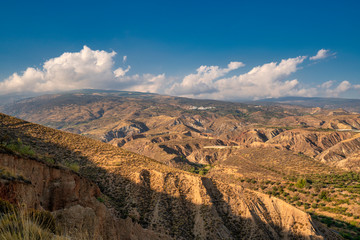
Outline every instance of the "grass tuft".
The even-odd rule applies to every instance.
[[[39,240],[49,240],[58,239],[56,240],[69,239],[55,234],[55,221],[53,217],[50,213],[45,211],[31,210],[26,209],[24,206],[20,207],[16,207],[8,202],[4,200],[0,199],[0,240],[30,240],[34,239]]]

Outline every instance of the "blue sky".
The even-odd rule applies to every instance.
[[[0,94],[27,91],[26,84],[39,84],[39,91],[66,90],[63,86],[113,88],[129,90],[150,91],[173,95],[234,100],[292,95],[315,96],[334,96],[360,98],[360,18],[358,13],[360,6],[359,1],[98,1],[16,1],[4,0],[0,7]],[[85,63],[71,62],[80,65],[99,60],[99,55],[90,55],[97,50],[104,51],[111,66],[104,67],[97,79],[86,81],[87,75],[74,76],[74,84],[69,84],[72,79],[65,79],[60,76],[72,77],[64,69],[51,72],[42,65],[48,60],[59,58],[65,52],[80,53],[86,45],[90,52],[86,56],[92,58]],[[274,74],[281,66],[269,66],[265,64],[275,63],[279,64],[283,59],[288,61],[289,69],[278,75]],[[275,94],[263,93],[262,85],[273,88],[284,85],[288,86]],[[322,59],[309,60],[321,49],[328,50]],[[110,72],[120,68],[124,71],[123,75],[111,76]],[[262,67],[256,77],[248,73],[257,66]],[[24,72],[30,67],[40,72],[28,73],[26,78]],[[229,62],[242,62],[238,66],[229,68]],[[299,62],[293,59],[302,56],[308,56]],[[267,80],[262,80],[263,76],[274,76]],[[16,81],[24,81],[19,85],[15,85]],[[110,56],[112,50],[118,54]],[[77,61],[75,57],[70,57],[71,61]],[[200,66],[208,66],[200,71]],[[18,78],[14,78],[13,73],[17,73]],[[40,85],[47,81],[46,87]],[[128,65],[132,67],[126,72]],[[122,57],[127,56],[126,62]],[[108,83],[100,84],[96,81]]]

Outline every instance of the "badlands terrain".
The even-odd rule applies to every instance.
[[[80,233],[95,239],[146,239],[256,239],[360,239],[360,115],[352,111],[280,104],[236,103],[208,100],[199,100],[143,93],[93,90],[85,90],[67,93],[47,95],[31,98],[0,106],[0,128],[1,198],[14,205],[24,198],[28,207],[52,213],[59,237],[66,228],[70,237]]]

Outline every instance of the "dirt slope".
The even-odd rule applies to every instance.
[[[116,217],[113,210],[109,209],[100,201],[102,195],[98,187],[87,179],[64,167],[55,167],[40,161],[33,158],[28,158],[19,156],[0,147],[0,168],[11,173],[12,177],[0,175],[0,198],[8,201],[16,205],[25,205],[27,208],[50,211],[55,218],[58,231],[67,233],[75,239],[81,236],[85,236],[89,239],[144,239],[148,238],[155,239],[169,239],[169,237],[152,232],[143,228],[129,219],[120,219]]]

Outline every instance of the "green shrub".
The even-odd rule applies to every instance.
[[[323,216],[320,218],[320,221],[327,225],[329,227],[334,224],[334,220],[332,218]]]
[[[348,232],[341,231],[340,234],[343,238],[348,239],[354,239],[351,233],[346,233]]]
[[[65,166],[73,171],[78,172],[79,172],[80,168],[79,164],[74,162],[73,163],[65,162]]]
[[[309,180],[308,180],[304,178],[299,178],[296,183],[295,186],[298,188],[307,188],[311,185],[310,184]]]
[[[46,157],[44,160],[48,163],[52,165],[55,164],[55,160],[52,158]]]
[[[202,165],[202,167],[193,167],[193,166],[188,169],[189,172],[201,175],[206,175],[212,167],[211,165]]]
[[[296,201],[300,199],[298,195],[296,195],[293,197],[293,201]]]
[[[327,201],[330,200],[329,196],[329,192],[324,190],[323,191],[322,190],[318,196],[319,198],[320,199]]]
[[[35,150],[32,150],[30,146],[23,145],[20,141],[20,143],[12,143],[5,146],[5,147],[13,152],[20,154],[20,155],[25,156],[35,157],[36,155],[34,151]]]
[[[282,193],[284,197],[288,197],[289,195],[289,193],[283,191]]]
[[[195,167],[191,167],[189,170],[189,172],[197,174],[198,172],[198,171]]]
[[[208,172],[204,169],[200,169],[199,171],[199,175],[204,175]]]
[[[296,192],[298,190],[294,187],[289,185],[288,190],[294,192]]]

